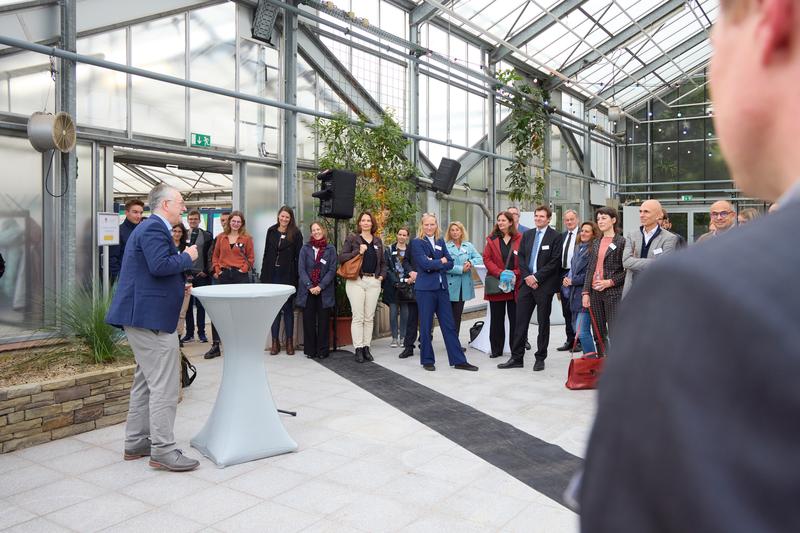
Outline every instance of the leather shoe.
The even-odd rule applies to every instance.
[[[278,340],[277,339],[273,339],[272,344],[270,350],[270,355],[276,355],[279,353],[280,349],[280,344]]]
[[[518,359],[510,358],[507,362],[498,364],[497,368],[501,369],[516,368],[521,368],[524,366],[522,360]]]
[[[462,364],[458,364],[454,365],[455,370],[456,369],[472,371],[478,371],[478,367],[469,363],[460,363]]]
[[[572,343],[570,342],[566,342],[562,345],[555,349],[558,351],[568,351],[572,347]]]
[[[363,363],[365,362],[364,353],[364,348],[362,347],[360,348],[356,348],[355,351],[354,358],[355,362],[359,363]]]
[[[363,349],[365,361],[370,362],[374,361],[374,358],[371,353],[370,348],[369,346],[365,346]]]
[[[204,354],[204,359],[211,359],[220,356],[221,354],[219,343],[213,343],[211,348]]]
[[[182,472],[194,470],[199,466],[199,461],[184,456],[181,450],[176,449],[162,455],[152,456],[149,462],[150,466],[157,469],[162,469],[174,472]]]
[[[531,346],[530,342],[526,340],[525,347],[526,351],[527,351],[531,350]]]
[[[295,353],[294,347],[293,344],[293,339],[287,339],[286,342],[286,351],[287,355],[294,355]]]
[[[545,363],[543,359],[536,359],[536,360],[533,367],[533,371],[541,371],[545,369]]]
[[[577,342],[575,346],[570,348],[570,353],[582,352],[583,351],[582,346],[580,342]]]
[[[413,356],[414,352],[414,351],[413,347],[405,347],[403,351],[399,354],[399,358],[403,359],[408,358]]]
[[[423,367],[426,371],[435,371],[436,369],[434,364],[424,364]]]
[[[198,337],[200,343],[207,343],[208,341],[208,340],[205,334],[199,334]]]
[[[179,339],[181,340],[180,341],[184,343],[189,342],[193,342],[194,340],[194,336],[192,335],[188,335],[188,334]]]
[[[502,354],[490,354],[489,358],[497,358],[502,356]]]
[[[149,457],[151,453],[151,443],[150,439],[147,439],[135,447],[128,449],[127,447],[124,451],[124,460],[128,461],[132,460],[136,460],[145,457]]]

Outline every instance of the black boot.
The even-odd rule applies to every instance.
[[[374,358],[371,353],[370,348],[369,346],[365,346],[363,349],[364,359],[369,362],[370,362],[374,361]]]
[[[414,353],[414,351],[413,346],[408,346],[403,348],[405,349],[400,353],[399,358],[403,359],[405,358],[412,357]]]
[[[210,359],[221,356],[220,346],[218,342],[214,342],[211,347],[204,355],[204,359]]]
[[[355,354],[354,358],[355,362],[359,363],[363,363],[365,362],[364,353],[364,348],[356,348],[355,350]]]

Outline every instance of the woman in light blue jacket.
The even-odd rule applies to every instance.
[[[465,302],[474,298],[473,265],[483,265],[483,260],[481,254],[479,254],[471,243],[467,241],[468,237],[465,227],[460,221],[450,222],[446,236],[446,246],[454,262],[453,268],[447,272],[449,294],[455,325],[456,333],[459,334],[462,314]]]

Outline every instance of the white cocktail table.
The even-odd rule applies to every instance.
[[[477,349],[486,353],[491,353],[490,333],[491,317],[491,312],[488,300],[487,302],[486,317],[482,328],[478,336],[469,345],[473,348]],[[509,324],[508,316],[506,313],[505,318],[505,341],[503,351],[505,353],[510,353]],[[474,267],[480,277],[481,281],[485,283],[486,269],[485,265],[475,265]]]
[[[297,445],[286,431],[279,418],[268,383],[264,361],[264,348],[269,327],[288,297],[296,291],[293,286],[274,284],[230,284],[192,288],[192,294],[199,298],[217,329],[224,347],[222,379],[215,404],[203,429],[190,441],[191,445],[220,467],[228,466],[298,450]]]

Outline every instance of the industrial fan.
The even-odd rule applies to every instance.
[[[76,145],[76,130],[74,121],[68,113],[60,112],[55,114],[36,112],[29,118],[27,130],[30,143],[37,151],[42,152],[50,150],[58,150],[64,153],[71,151]]]

